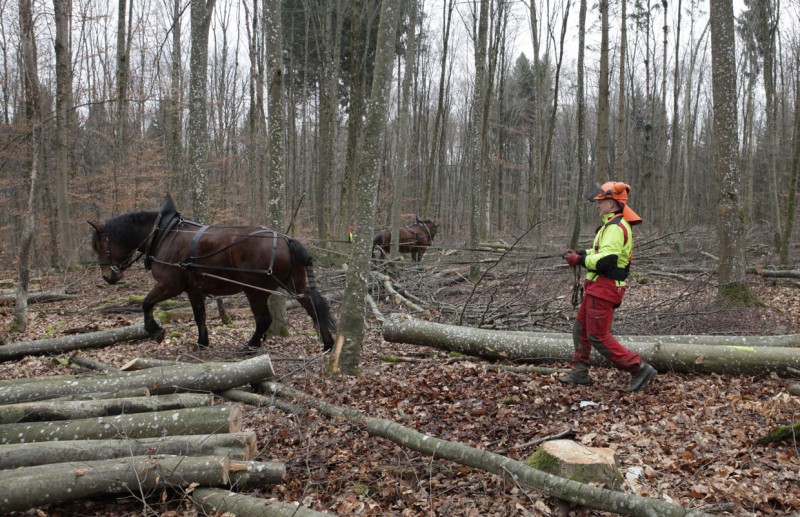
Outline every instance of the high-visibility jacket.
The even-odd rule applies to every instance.
[[[603,215],[603,224],[598,230],[595,236],[592,248],[585,250],[585,256],[582,262],[587,269],[586,280],[586,293],[619,303],[623,294],[633,254],[633,236],[630,224],[618,213]],[[603,295],[599,291],[605,291]]]

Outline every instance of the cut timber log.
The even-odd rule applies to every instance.
[[[0,480],[0,513],[23,510],[47,504],[57,503],[105,494],[149,492],[169,487],[186,487],[193,483],[208,486],[235,486],[242,487],[281,483],[285,474],[285,466],[280,463],[230,461],[223,457],[143,456],[122,459],[47,465],[2,472],[14,472],[14,476]]]
[[[20,359],[26,356],[65,352],[80,349],[106,347],[122,341],[145,339],[149,336],[143,324],[130,326],[70,336],[25,342],[11,343],[0,348],[0,362]]]
[[[136,358],[122,365],[119,370],[126,371],[136,371],[156,367],[169,367],[184,364],[178,361],[153,358]]]
[[[28,294],[27,299],[28,304],[42,303],[72,299],[76,298],[76,295],[68,294],[63,290],[54,290],[56,291],[38,292],[33,292]],[[13,305],[16,301],[16,294],[0,294],[0,305]]]
[[[170,435],[227,433],[239,432],[242,427],[242,413],[239,405],[192,408],[74,420],[22,423],[0,425],[0,444],[42,442],[62,440],[156,437]]]
[[[439,324],[415,319],[394,320],[382,326],[383,338],[388,341],[435,347],[464,354],[489,358],[528,361],[570,361],[574,350],[572,339],[561,339],[524,332],[496,331]],[[626,342],[626,347],[639,354],[647,362],[659,370],[664,371],[749,375],[771,372],[785,373],[788,367],[800,368],[800,349],[781,347],[718,346],[714,345],[664,344],[658,342],[644,343]],[[612,366],[609,361],[593,350],[592,357],[594,364],[601,366]]]
[[[210,406],[213,401],[213,395],[207,394],[173,394],[160,396],[82,401],[47,401],[13,404],[0,406],[0,424],[6,424],[24,422],[40,422],[54,420],[80,419],[116,415],[126,413],[136,413],[205,406]]]
[[[789,386],[788,390],[790,394],[800,396],[800,384],[794,384]]]
[[[789,425],[781,425],[774,428],[766,435],[756,440],[756,444],[763,445],[770,443],[780,441],[790,441],[796,444],[800,444],[800,420]]]
[[[202,510],[202,515],[233,515],[237,517],[321,517],[332,516],[328,513],[319,512],[294,504],[275,502],[271,503],[259,498],[235,493],[227,490],[212,488],[197,488],[190,494],[195,506]]]
[[[59,380],[50,382],[45,378],[28,382],[21,381],[11,384],[0,384],[0,404],[32,401],[85,393],[111,392],[134,388],[147,388],[153,393],[173,393],[177,391],[200,391],[211,392],[220,391],[272,378],[274,373],[271,361],[268,355],[260,355],[240,362],[185,364],[164,368],[156,368],[139,371],[90,375],[73,378],[67,381]]]
[[[186,435],[133,439],[71,440],[4,445],[0,445],[0,469],[13,469],[26,466],[44,465],[56,462],[77,462],[158,454],[192,456],[203,456],[214,455],[239,460],[251,460],[258,452],[255,432],[247,432],[212,434]]]
[[[547,472],[554,475],[587,484],[594,484],[613,489],[620,489],[623,483],[623,478],[619,470],[614,451],[608,448],[587,447],[571,440],[554,440],[543,443],[524,463],[530,467]]]

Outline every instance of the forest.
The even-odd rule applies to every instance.
[[[796,338],[800,333],[797,209],[800,138],[800,3],[769,0],[469,0],[289,0],[177,0],[160,2],[68,0],[0,0],[0,232],[0,487],[0,511],[62,515],[204,515],[225,510],[200,502],[228,497],[204,486],[234,485],[245,496],[235,504],[275,505],[274,512],[347,515],[781,515],[799,511],[797,438],[769,433],[798,427]],[[40,494],[42,465],[9,466],[15,426],[31,425],[3,412],[59,395],[75,402],[95,388],[60,385],[77,373],[79,386],[153,374],[156,379],[120,387],[125,403],[181,404],[181,439],[227,430],[222,473],[205,471],[183,452],[196,483],[174,478],[135,479],[135,489]],[[562,387],[555,378],[569,362],[571,324],[579,297],[580,271],[562,262],[563,249],[588,247],[598,220],[588,196],[609,179],[630,185],[629,203],[641,216],[629,293],[615,320],[625,338],[659,370],[651,389],[625,396],[620,373],[599,364],[597,389]],[[218,231],[240,231],[222,252],[255,240],[272,249],[268,274],[285,267],[279,248],[305,267],[306,279],[236,295],[233,288],[201,293],[150,303],[170,266],[190,271]],[[633,474],[618,492],[588,483],[562,484],[523,464],[539,445],[556,437],[611,450]],[[173,216],[196,227],[185,262],[162,263],[150,238]],[[131,236],[137,220],[157,221],[123,251],[110,222],[120,215]],[[404,254],[396,241],[415,224],[425,232],[424,250]],[[98,486],[113,475],[67,464],[51,476],[73,473]],[[170,459],[150,454],[137,472],[179,472]],[[391,247],[375,256],[375,235],[391,235]],[[133,437],[120,429],[116,436],[86,435],[87,443]],[[230,381],[228,371],[252,367],[257,373]]]

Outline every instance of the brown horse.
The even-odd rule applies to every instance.
[[[404,253],[410,253],[411,257],[414,262],[419,262],[427,249],[432,243],[438,229],[437,224],[430,220],[420,220],[417,216],[414,224],[399,227],[399,252]],[[387,228],[378,232],[373,239],[373,250],[377,249],[383,258],[389,253],[391,241],[391,230]]]
[[[92,246],[98,257],[103,278],[111,285],[123,279],[124,271],[144,254],[146,268],[150,269],[157,282],[145,298],[142,305],[145,328],[153,339],[159,342],[164,338],[164,331],[152,316],[156,304],[185,292],[189,297],[198,331],[198,345],[207,346],[209,341],[206,323],[205,298],[210,295],[221,296],[244,292],[255,319],[255,330],[246,347],[258,348],[272,320],[267,303],[269,296],[281,289],[297,299],[311,317],[318,331],[326,351],[332,349],[336,327],[327,302],[316,288],[311,257],[300,242],[269,228],[261,227],[223,227],[202,225],[182,218],[175,208],[171,198],[168,194],[161,212],[145,211],[127,213],[101,223],[89,222],[95,229],[92,239]]]

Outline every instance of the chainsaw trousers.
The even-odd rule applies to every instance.
[[[591,348],[593,347],[616,367],[626,372],[633,373],[637,372],[644,363],[638,354],[625,348],[611,333],[611,329],[615,306],[611,301],[593,296],[587,295],[580,306],[573,329],[574,353],[572,359],[572,363],[587,365],[591,365]]]

